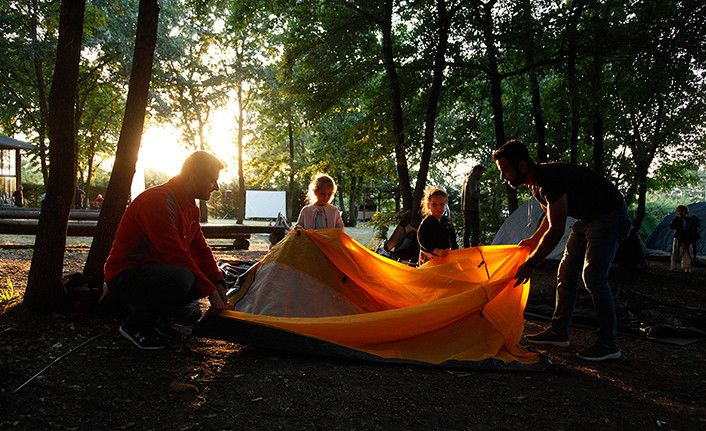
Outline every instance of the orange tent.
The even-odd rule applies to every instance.
[[[239,278],[237,285],[229,294],[229,309],[216,316],[207,316],[194,328],[194,335],[216,338],[263,347],[388,362],[415,363],[448,367],[498,369],[545,369],[546,359],[519,346],[524,324],[523,313],[529,290],[529,283],[513,289],[513,275],[520,264],[526,260],[528,249],[515,246],[487,246],[452,251],[446,258],[437,258],[416,269],[375,254],[335,228],[323,230],[294,230],[271,250],[266,257]]]

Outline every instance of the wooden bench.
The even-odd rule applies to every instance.
[[[37,220],[40,215],[40,208],[19,208],[13,207],[11,208],[4,208],[0,209],[0,220],[8,219],[12,219],[16,220],[21,219]],[[70,212],[69,220],[90,220],[97,221],[101,210],[85,209],[72,209]]]
[[[249,240],[252,234],[269,234],[269,242],[273,245],[283,239],[288,230],[282,226],[262,226],[235,224],[210,223],[201,225],[205,237],[215,239],[233,239],[234,248],[243,250],[249,248]],[[38,228],[38,219],[9,219],[0,214],[0,234],[21,235],[36,235]],[[96,220],[85,219],[78,221],[68,221],[67,236],[83,236],[90,237],[94,236],[97,224]]]

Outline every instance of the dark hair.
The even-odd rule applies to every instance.
[[[481,164],[477,164],[479,165],[474,166],[472,170],[472,172],[484,172],[487,170],[485,166]]]
[[[209,169],[216,169],[220,171],[225,168],[225,164],[211,153],[204,151],[196,151],[187,157],[183,163],[180,175],[187,177],[192,174],[201,175]]]
[[[676,212],[677,212],[681,211],[685,213],[685,215],[689,215],[689,210],[688,206],[684,205],[678,205],[676,208]]]
[[[526,146],[517,140],[511,140],[502,145],[500,148],[496,150],[492,157],[494,161],[504,158],[513,166],[517,166],[522,161],[526,162],[529,165],[533,165],[534,162]]]

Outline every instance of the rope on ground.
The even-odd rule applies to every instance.
[[[33,376],[17,388],[12,392],[13,394],[17,392],[37,377],[64,357],[85,345],[94,340],[104,335],[111,331],[107,330],[85,341],[76,347],[70,350],[58,357],[52,362]]]

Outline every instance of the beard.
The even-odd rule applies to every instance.
[[[518,189],[520,186],[525,184],[529,176],[525,173],[523,173],[518,170],[516,170],[517,175],[516,178],[507,181],[508,184],[514,189]]]

